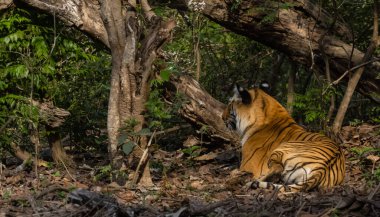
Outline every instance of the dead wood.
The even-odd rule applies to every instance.
[[[235,201],[232,199],[228,199],[224,200],[208,204],[199,204],[201,203],[194,201],[196,200],[190,200],[189,206],[189,210],[188,211],[190,216],[206,216],[210,213],[214,211],[218,208],[223,206],[227,206],[233,204],[231,205],[236,206],[236,201]]]
[[[336,79],[340,77],[344,71],[348,70],[353,66],[360,64],[365,54],[352,45],[353,38],[348,26],[340,20],[335,19],[334,26],[330,27],[334,17],[321,7],[317,2],[308,0],[297,0],[276,2],[243,0],[238,2],[228,0],[228,1],[205,0],[201,1],[185,0],[175,0],[169,2],[171,7],[181,10],[190,10],[204,15],[210,19],[231,30],[266,45],[283,53],[292,60],[305,66],[314,69],[323,76],[325,75],[325,66],[323,58],[323,53],[327,56],[330,61],[331,78]],[[368,63],[366,72],[363,76],[358,85],[358,91],[362,94],[377,102],[380,102],[380,80],[377,76],[380,69],[380,60]],[[281,8],[281,4],[290,3],[291,7]],[[318,45],[321,39],[325,40],[323,46]],[[272,21],[268,22],[265,20],[272,16]],[[345,81],[349,80],[346,75]]]
[[[79,205],[84,206],[92,210],[93,215],[100,216],[117,216],[130,217],[135,216],[134,213],[140,209],[144,209],[144,207],[134,207],[136,208],[128,207],[118,203],[114,198],[101,194],[83,189],[77,189],[69,194],[68,198],[70,203],[78,204]]]
[[[58,185],[53,185],[43,190],[34,197],[36,200],[40,199],[46,195],[52,192],[59,191],[63,191],[68,192],[70,191],[66,188]]]
[[[20,159],[24,161],[25,162],[21,165],[24,165],[21,170],[23,170],[25,168],[25,164],[30,161],[33,161],[33,157],[30,153],[26,151],[21,149],[16,143],[12,142],[11,145],[11,147],[13,151],[15,156]],[[37,165],[40,166],[46,167],[48,166],[48,162],[44,161],[45,160],[38,159],[38,161]]]
[[[185,95],[185,102],[182,106],[180,112],[184,117],[192,123],[198,126],[198,127],[207,126],[207,133],[212,137],[221,139],[225,141],[231,142],[238,145],[238,136],[231,131],[227,129],[221,117],[225,105],[214,98],[209,94],[201,87],[197,81],[189,76],[184,75],[179,77],[175,76],[171,76],[170,83],[166,84],[166,89],[165,98],[170,101],[174,99],[177,92]]]
[[[31,100],[32,105],[37,107],[38,108],[42,123],[52,128],[56,128],[62,125],[70,114],[69,112],[61,108],[55,107],[52,102],[40,102],[35,100]]]

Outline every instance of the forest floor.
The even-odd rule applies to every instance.
[[[151,169],[154,187],[119,188],[115,183],[107,183],[102,177],[109,170],[104,162],[105,155],[99,155],[89,156],[87,161],[85,156],[76,156],[77,168],[73,170],[40,167],[38,180],[33,169],[14,172],[18,164],[10,156],[7,160],[6,167],[0,170],[0,217],[14,216],[151,216],[179,217],[184,216],[301,216],[305,217],[320,216],[380,216],[380,192],[379,188],[380,172],[380,143],[379,126],[363,125],[355,127],[345,127],[342,134],[344,139],[343,148],[346,155],[346,167],[347,173],[343,185],[328,190],[303,193],[280,193],[273,191],[260,189],[255,190],[244,187],[251,179],[250,174],[243,174],[238,171],[238,153],[234,147],[223,145],[202,144],[198,146],[191,145],[194,138],[190,138],[181,149],[171,151],[159,149],[152,152],[151,163]]]

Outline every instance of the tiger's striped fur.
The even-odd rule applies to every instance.
[[[240,168],[241,170],[253,173],[253,177],[258,181],[254,184],[258,187],[271,188],[280,188],[280,190],[286,190],[280,183],[285,184],[292,191],[296,191],[303,190],[307,191],[316,188],[325,188],[334,186],[342,183],[345,173],[345,159],[340,147],[325,136],[320,134],[307,132],[292,119],[284,107],[277,101],[262,90],[258,88],[247,90],[237,87],[234,95],[224,112],[222,117],[226,124],[229,128],[237,131],[241,135],[242,151],[242,160]]]

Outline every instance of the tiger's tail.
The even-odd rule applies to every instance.
[[[276,190],[281,193],[290,192],[294,192],[307,191],[311,189],[312,188],[311,184],[313,183],[304,182],[293,184],[288,185],[284,184],[276,184],[271,182],[261,181],[256,180],[251,183],[250,186],[253,189],[261,189]]]

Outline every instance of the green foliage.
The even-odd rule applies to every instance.
[[[67,193],[64,191],[58,191],[57,195],[58,195],[59,198],[63,200],[64,199],[66,198]]]
[[[380,148],[369,147],[365,146],[357,146],[359,147],[354,147],[350,149],[352,153],[353,153],[357,156],[353,159],[359,159],[360,165],[363,171],[363,175],[369,185],[375,184],[379,182],[380,182],[380,168],[376,167],[375,168],[376,162],[372,162],[369,158],[370,154],[371,155],[379,157],[380,155]],[[370,169],[368,172],[368,168],[372,168],[372,172]]]
[[[379,183],[380,181],[380,168],[377,168],[374,172],[374,176]]]
[[[88,145],[84,140],[91,140],[91,143],[103,143],[106,137],[99,134],[100,128],[105,126],[106,105],[108,96],[108,71],[110,67],[110,59],[108,54],[97,51],[96,45],[86,37],[67,27],[63,28],[61,23],[53,23],[53,19],[45,14],[19,9],[11,9],[1,14],[0,25],[0,126],[6,127],[0,134],[0,149],[4,148],[12,141],[25,148],[30,147],[29,132],[31,126],[39,127],[39,111],[28,102],[30,98],[41,102],[46,101],[53,101],[56,106],[64,108],[70,111],[71,115],[63,129],[68,132],[73,140],[79,138]],[[42,135],[45,135],[44,128],[40,128]]]
[[[112,177],[112,167],[111,165],[108,165],[100,167],[99,171],[98,172],[94,177],[94,181],[99,181],[103,179],[111,179]]]
[[[359,156],[357,157],[363,157],[363,155],[370,153],[376,154],[380,155],[380,150],[379,148],[367,147],[353,147],[352,149],[351,147],[351,152],[352,152],[357,155]]]
[[[61,175],[60,171],[55,171],[57,172],[53,173],[53,176],[58,177],[62,176]]]
[[[200,155],[201,147],[202,146],[198,146],[194,145],[196,146],[192,146],[188,148],[182,149],[182,151],[183,153],[188,155],[192,158],[197,157]]]
[[[164,100],[162,96],[164,86],[170,79],[171,74],[177,74],[176,67],[171,65],[160,71],[160,76],[155,79],[151,80],[151,84],[150,86],[151,90],[147,101],[145,105],[147,110],[147,112],[145,116],[148,121],[148,128],[157,130],[161,130],[167,127],[169,127],[174,120],[179,118],[177,114],[180,106],[182,105],[183,101],[180,95],[178,94],[174,97],[172,105],[168,105]]]
[[[7,189],[8,190],[4,190],[2,196],[1,195],[2,199],[3,200],[9,200],[10,199],[12,195],[12,191]]]
[[[241,4],[241,0],[234,0],[232,6],[231,7],[231,11],[236,11],[240,5]]]
[[[296,99],[294,104],[293,105],[297,112],[302,113],[304,114],[305,118],[305,123],[309,124],[319,120],[321,121],[325,120],[327,114],[327,110],[322,106],[327,105],[328,105],[328,101],[323,98],[322,94],[322,90],[319,88],[312,88],[314,89],[309,89],[304,95],[298,94],[296,95]],[[321,125],[321,122],[317,123]],[[314,102],[319,102],[317,103]]]
[[[138,141],[140,137],[147,136],[151,135],[152,134],[149,128],[144,128],[139,131],[135,132],[134,127],[139,123],[132,119],[128,121],[127,120],[127,125],[121,130],[120,135],[118,139],[118,143],[125,155],[128,155],[133,151],[134,147],[138,145],[135,141]]]

